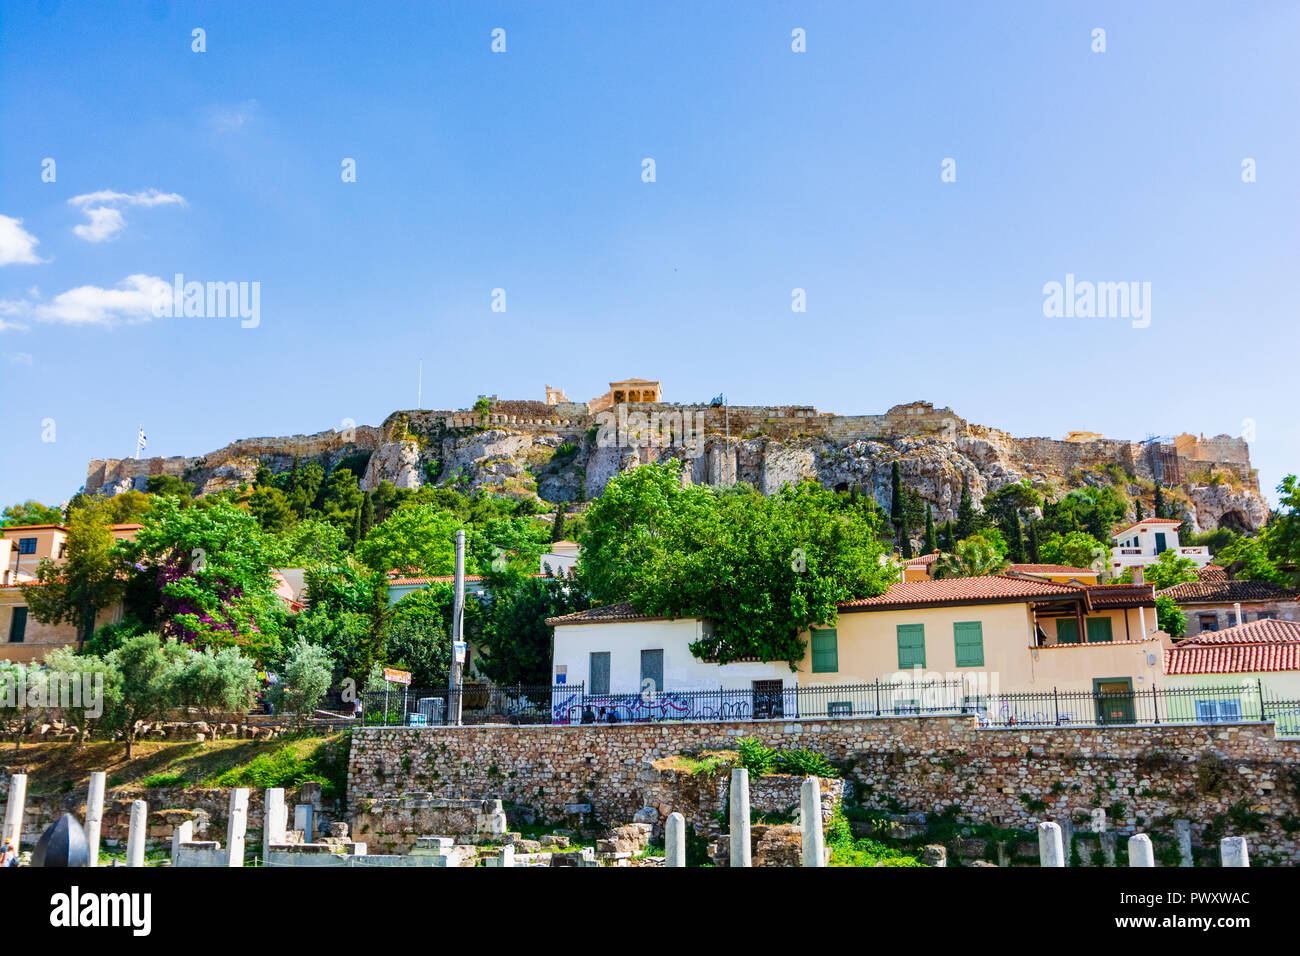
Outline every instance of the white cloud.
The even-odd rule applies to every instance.
[[[90,285],[80,286],[61,293],[47,303],[29,300],[0,300],[0,317],[7,315],[33,319],[40,322],[74,325],[111,327],[120,324],[133,324],[152,320],[156,292],[160,287],[170,290],[171,286],[162,279],[142,274],[132,274],[111,289]],[[0,318],[0,329],[27,329],[24,323],[8,322]]]
[[[118,206],[130,206],[151,207],[163,205],[186,205],[185,199],[178,194],[161,192],[153,188],[130,194],[106,189],[73,197],[68,200],[69,204],[82,209],[90,219],[88,223],[74,227],[74,234],[88,242],[101,242],[113,239],[125,228],[126,222]]]
[[[30,367],[34,365],[34,358],[30,353],[22,352],[5,352],[0,354],[7,361],[11,364],[28,366]]]
[[[225,133],[233,132],[242,128],[252,120],[258,108],[257,100],[249,100],[242,103],[230,106],[213,107],[209,110],[207,120],[210,127],[216,132]]]
[[[43,261],[35,254],[35,247],[40,241],[20,227],[24,220],[0,215],[0,265],[17,264],[37,264]]]

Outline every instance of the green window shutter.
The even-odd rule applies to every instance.
[[[1108,642],[1113,641],[1111,619],[1107,617],[1091,617],[1086,619],[1087,639],[1089,643]]]
[[[811,632],[812,673],[832,673],[838,671],[837,634],[836,629],[816,629]]]
[[[956,667],[984,666],[984,653],[982,637],[982,622],[955,622],[954,627],[954,639]]]
[[[1073,618],[1062,618],[1057,620],[1057,640],[1058,644],[1074,644],[1079,643],[1079,639],[1077,621]]]
[[[12,613],[9,640],[14,643],[20,643],[24,641],[28,610],[25,606],[13,608]]]
[[[896,625],[898,647],[899,669],[903,670],[926,666],[924,639],[924,626],[920,624]]]

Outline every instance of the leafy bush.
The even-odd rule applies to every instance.
[[[267,754],[262,754],[243,766],[233,768],[203,783],[208,786],[225,787],[247,787],[257,789],[276,787],[292,788],[309,781],[321,782],[323,796],[328,798],[345,791],[349,746],[348,734],[336,741],[327,741],[305,756],[299,756],[292,743]]]
[[[805,749],[798,749],[779,753],[778,762],[782,771],[789,774],[799,776],[838,777],[840,772],[821,754]]]
[[[772,773],[776,766],[778,759],[778,754],[776,750],[765,746],[756,738],[739,738],[737,742],[738,758],[738,764],[755,776],[760,776]]]
[[[148,789],[174,787],[187,785],[187,780],[184,774],[180,772],[169,772],[163,771],[144,778],[140,781],[141,786]]]

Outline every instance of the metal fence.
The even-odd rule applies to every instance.
[[[458,694],[446,688],[404,688],[393,684],[388,691],[366,691],[362,697],[365,726],[440,726],[457,723],[457,703],[461,724],[602,724],[677,721],[740,721],[777,719],[971,715],[981,727],[1084,727],[1163,724],[1273,722],[1279,736],[1300,737],[1300,701],[1271,697],[1259,680],[1233,686],[1105,692],[1061,691],[991,693],[972,681],[935,681],[921,682],[881,682],[793,686],[761,681],[748,688],[695,689],[639,693],[588,694],[583,683],[548,686],[466,684]]]

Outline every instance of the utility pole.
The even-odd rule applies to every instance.
[[[463,626],[465,591],[465,531],[459,529],[456,533],[455,550],[455,581],[453,623],[453,651],[450,672],[450,705],[452,712],[447,717],[457,726],[461,726],[462,712],[462,690],[463,684],[462,665],[459,659],[461,646],[463,641]]]

